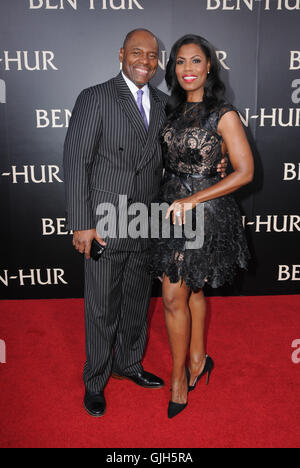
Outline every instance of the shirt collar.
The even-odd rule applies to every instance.
[[[137,93],[140,89],[122,72],[122,75],[125,81],[133,95],[134,95],[135,99],[137,99]],[[143,88],[140,88],[144,91],[144,95],[145,97],[149,96],[149,87],[147,83]]]

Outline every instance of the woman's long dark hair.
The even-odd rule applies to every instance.
[[[220,78],[220,65],[214,47],[204,38],[200,36],[190,34],[184,36],[177,41],[172,48],[166,71],[166,83],[171,94],[166,107],[166,111],[168,118],[172,118],[181,107],[183,103],[187,101],[187,95],[185,90],[179,84],[176,73],[176,63],[179,50],[183,45],[192,44],[198,45],[203,51],[206,57],[210,62],[210,72],[207,78],[204,90],[204,96],[203,101],[204,107],[203,111],[204,113],[203,117],[208,116],[211,111],[223,102],[226,89],[224,84]]]

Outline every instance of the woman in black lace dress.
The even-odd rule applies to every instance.
[[[159,202],[167,202],[169,206],[167,216],[171,221],[171,236],[162,236],[154,240],[150,270],[154,276],[163,278],[163,298],[166,320],[173,360],[172,385],[172,395],[168,411],[169,418],[173,417],[186,407],[188,391],[193,390],[201,376],[209,375],[213,367],[213,360],[206,354],[204,340],[206,305],[202,288],[206,283],[215,288],[232,281],[239,267],[246,268],[249,255],[239,209],[231,193],[252,181],[254,169],[252,153],[238,114],[234,107],[224,101],[225,87],[219,77],[219,64],[213,47],[202,37],[189,35],[180,39],[173,47],[167,69],[166,80],[171,93],[167,108],[168,122],[162,134],[166,174],[160,191]],[[228,153],[234,171],[223,180],[217,171],[217,167],[225,153]],[[191,227],[198,233],[200,244],[191,243],[188,235],[176,235],[175,230],[181,225],[181,229],[187,225],[188,214]],[[186,364],[188,350],[190,354],[189,368]]]

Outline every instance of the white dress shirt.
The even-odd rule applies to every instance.
[[[148,125],[150,122],[150,112],[151,108],[150,97],[150,92],[148,84],[146,84],[142,89],[144,93],[143,96],[143,105],[146,115],[148,121]],[[122,75],[131,92],[134,97],[135,101],[137,102],[139,89],[122,71]]]

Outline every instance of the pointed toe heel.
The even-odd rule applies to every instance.
[[[169,401],[168,412],[168,418],[171,419],[178,415],[179,414],[188,406],[188,402],[184,404],[177,403],[172,401]],[[188,390],[187,394],[189,391],[189,385],[190,373],[188,367],[186,367],[186,373]],[[172,391],[172,389],[169,390]]]
[[[182,412],[188,405],[188,403],[184,404],[181,404],[170,401],[169,403],[168,412],[168,418],[171,419],[173,418]]]
[[[212,358],[208,355],[206,355],[206,360],[204,368],[202,372],[196,379],[193,385],[189,385],[189,391],[191,391],[195,389],[197,384],[202,377],[207,374],[207,385],[209,384],[210,378],[211,373],[214,367],[214,362]]]

